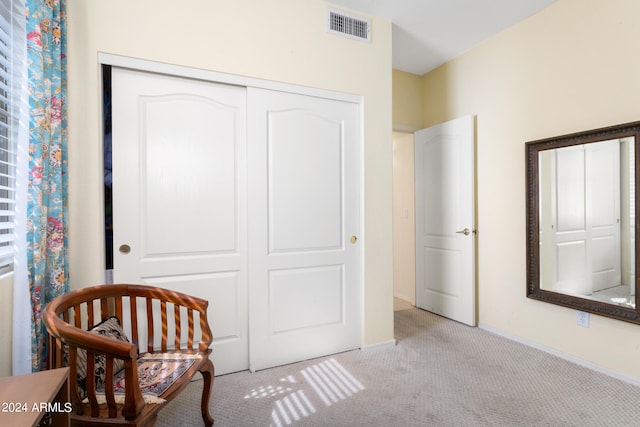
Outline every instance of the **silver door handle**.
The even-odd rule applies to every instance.
[[[464,234],[465,236],[470,234],[470,230],[468,228],[464,228],[463,230],[456,231],[457,234]]]

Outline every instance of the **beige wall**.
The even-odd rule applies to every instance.
[[[425,97],[422,89],[423,83],[421,77],[417,75],[398,70],[393,70],[392,76],[393,86],[393,127],[395,131],[410,132],[423,128],[422,124],[424,121],[424,111]]]
[[[100,71],[97,54],[101,52],[220,72],[361,95],[364,99],[364,291],[364,345],[370,345],[393,340],[392,234],[391,57],[391,23],[377,19],[372,20],[372,43],[364,43],[328,34],[325,29],[327,3],[317,0],[236,0],[184,0],[178,4],[168,0],[68,0],[69,30],[69,164],[70,190],[70,258],[71,284],[74,289],[103,282],[103,271],[101,178]]]
[[[11,361],[12,363],[12,350],[11,346],[12,340],[12,315],[13,311],[12,307],[13,297],[13,274],[7,274],[0,277],[0,325],[3,325],[0,328],[0,377],[9,376],[12,374]]]
[[[420,76],[394,69],[392,74],[393,98],[393,137],[393,268],[394,296],[415,304],[415,231],[414,218],[415,214],[414,179],[413,131],[420,129],[424,120],[424,103],[423,80]]]
[[[424,76],[425,126],[469,114],[477,115],[477,156],[479,271],[479,321],[483,325],[564,353],[640,381],[640,326],[592,315],[590,328],[577,327],[573,310],[525,298],[525,168],[524,145],[527,141],[631,121],[640,120],[640,73],[640,2],[633,0],[560,0],[554,5]]]
[[[413,133],[393,132],[393,266],[394,296],[409,302],[415,305],[415,208],[414,183],[414,142]]]

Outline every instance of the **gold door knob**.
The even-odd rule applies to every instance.
[[[132,248],[128,245],[124,244],[119,247],[119,252],[123,254],[127,254],[130,253],[131,249]]]
[[[354,244],[357,242],[357,237],[355,236],[351,236],[350,241],[353,245]]]

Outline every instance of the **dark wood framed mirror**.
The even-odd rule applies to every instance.
[[[636,202],[640,185],[640,122],[629,123],[534,141],[526,142],[527,297],[538,300],[629,322],[640,324],[640,307],[637,302],[640,286],[636,272],[636,265],[640,265],[640,211]]]

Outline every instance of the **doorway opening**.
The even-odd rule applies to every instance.
[[[393,259],[394,311],[415,307],[415,223],[414,166],[414,134],[407,132],[393,132],[393,139]]]
[[[112,183],[112,116],[111,93],[111,66],[106,65],[102,65],[103,111],[103,170],[104,186],[103,190],[104,198],[103,202],[104,212],[104,233],[105,255],[105,277],[106,283],[113,283],[113,218],[112,214],[113,210]]]

